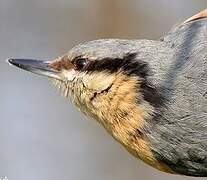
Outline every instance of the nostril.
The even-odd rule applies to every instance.
[[[49,67],[55,70],[60,71],[62,68],[61,61],[59,60],[54,60],[56,61],[52,61],[52,62],[48,64]]]
[[[63,69],[67,70],[75,68],[74,67],[74,66],[68,58],[67,59],[64,57],[60,59],[55,59],[54,61],[50,61],[52,62],[48,64],[49,67],[57,71],[61,71]]]

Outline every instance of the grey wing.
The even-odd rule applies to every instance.
[[[207,176],[207,18],[204,18],[189,22],[178,27],[171,31],[163,40],[175,50],[169,66],[166,71],[164,78],[160,84],[161,88],[168,101],[164,110],[160,121],[155,123],[148,135],[151,145],[152,150],[159,160],[163,161],[168,165],[176,172],[183,174],[194,176]]]

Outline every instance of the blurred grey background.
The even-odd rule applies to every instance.
[[[34,58],[50,60],[66,52],[75,45],[81,42],[95,39],[112,37],[121,38],[144,38],[157,39],[165,33],[175,24],[206,8],[207,0],[127,0],[44,0],[0,0],[0,115],[0,178],[6,176],[10,180],[94,180],[133,180],[137,179],[154,180],[181,180],[198,179],[193,178],[169,175],[153,169],[147,165],[131,156],[123,147],[116,142],[93,120],[89,120],[77,111],[78,110],[60,95],[47,79],[21,71],[8,65],[5,61],[8,57],[24,58]]]

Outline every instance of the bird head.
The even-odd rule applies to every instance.
[[[8,59],[9,63],[25,70],[41,75],[49,77],[66,98],[70,99],[83,113],[95,119],[104,126],[107,131],[118,141],[126,147],[129,152],[143,160],[149,164],[154,165],[156,161],[150,149],[145,137],[145,127],[149,127],[148,124],[156,112],[156,106],[160,105],[160,97],[158,91],[149,81],[150,71],[145,58],[149,57],[153,49],[143,44],[148,42],[145,40],[141,41],[127,40],[105,39],[92,41],[77,45],[64,55],[51,61],[44,61],[24,59]],[[162,170],[162,166],[157,163],[157,168]],[[156,52],[158,51],[156,47]]]
[[[149,72],[147,63],[138,58],[137,47],[135,48],[135,42],[127,40],[104,39],[102,40],[96,40],[80,44],[73,48],[66,54],[51,61],[26,60],[22,59],[8,59],[9,63],[28,71],[49,77],[60,90],[65,97],[69,99],[85,114],[97,120],[104,125],[106,129],[116,136],[123,136],[118,138],[119,139],[125,137],[124,133],[133,133],[143,126],[145,120],[153,115],[154,109],[152,102],[155,94],[155,90],[147,81],[147,77]]]

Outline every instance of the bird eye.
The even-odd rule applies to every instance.
[[[77,69],[80,70],[84,68],[87,62],[88,61],[84,58],[79,58],[75,60],[74,64]]]

